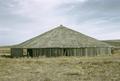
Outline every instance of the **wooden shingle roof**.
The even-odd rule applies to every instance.
[[[42,34],[38,36],[24,42],[16,46],[16,48],[73,48],[88,47],[109,47],[111,46],[107,44],[98,40],[83,34],[68,28],[61,25],[60,26],[56,28]]]

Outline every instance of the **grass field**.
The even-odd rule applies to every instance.
[[[107,43],[113,46],[120,47],[120,39],[118,40],[105,40],[101,42],[103,42]]]
[[[108,56],[90,57],[62,57],[52,58],[54,57],[48,58],[44,58],[46,57],[40,58],[17,58],[19,59],[13,58],[15,59],[10,58],[0,57],[0,81],[120,81],[120,55],[118,54],[119,55]]]

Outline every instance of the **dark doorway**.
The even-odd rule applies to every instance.
[[[27,56],[33,57],[33,50],[31,49],[27,49]]]
[[[68,56],[67,50],[65,49],[63,49],[64,55],[64,56]]]

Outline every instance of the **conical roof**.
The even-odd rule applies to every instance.
[[[73,48],[88,47],[109,47],[109,45],[105,43],[101,42],[98,40],[91,37],[87,36],[83,34],[68,28],[61,25],[60,26],[45,33],[31,39],[20,44],[15,47],[20,48]]]

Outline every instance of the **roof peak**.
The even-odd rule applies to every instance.
[[[65,26],[61,24],[57,27],[65,27]]]
[[[62,25],[60,25],[56,28],[65,28],[69,29],[69,28],[61,24]]]
[[[61,23],[60,26],[63,26]]]

